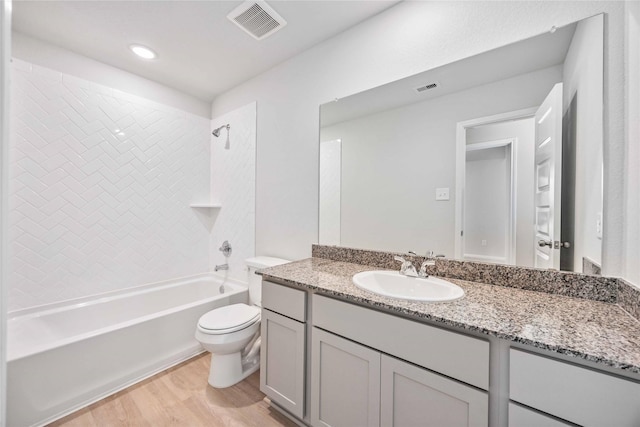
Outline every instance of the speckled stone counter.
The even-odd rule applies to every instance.
[[[261,270],[263,278],[303,289],[309,289],[319,293],[409,317],[431,321],[460,329],[477,332],[597,363],[612,368],[634,374],[640,374],[640,323],[617,305],[593,300],[447,278],[464,289],[465,297],[459,300],[443,303],[425,303],[388,298],[358,288],[352,284],[352,276],[358,272],[376,269],[370,266],[318,258],[311,258]]]

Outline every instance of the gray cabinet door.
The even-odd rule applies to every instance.
[[[404,427],[422,426],[429,427],[484,427],[488,426],[488,397],[487,393],[408,363],[382,354],[381,365],[381,425],[385,426]]]
[[[313,426],[351,427],[380,426],[379,410],[380,396],[380,353],[366,347],[313,327],[312,338],[312,403],[311,422]]]
[[[301,419],[304,417],[305,360],[305,324],[265,309],[263,309],[261,320],[261,355],[260,388],[272,401]]]

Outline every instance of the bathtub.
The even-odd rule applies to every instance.
[[[200,275],[183,279],[144,286],[9,313],[7,348],[7,425],[13,427],[44,425],[204,351],[194,336],[197,321],[201,315],[212,309],[230,304],[248,301],[247,285],[212,275]],[[224,293],[219,291],[224,283]]]

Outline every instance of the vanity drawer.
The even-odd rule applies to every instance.
[[[640,383],[635,382],[556,360],[515,349],[510,349],[510,399],[574,423],[585,426],[597,426],[636,427],[640,425]]]
[[[302,322],[306,322],[306,298],[307,292],[266,281],[262,281],[262,307],[296,320]]]
[[[510,402],[509,405],[508,427],[569,427],[573,424],[568,424],[562,421],[550,417],[545,414],[532,410]]]
[[[314,325],[386,353],[483,389],[487,390],[489,381],[489,342],[460,334],[341,301],[314,294],[312,298],[312,316]]]

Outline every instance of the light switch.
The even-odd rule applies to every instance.
[[[603,229],[602,213],[600,211],[597,215],[596,224],[596,234],[598,239],[602,239]]]
[[[449,188],[436,188],[436,201],[446,201],[450,200],[449,192]]]

